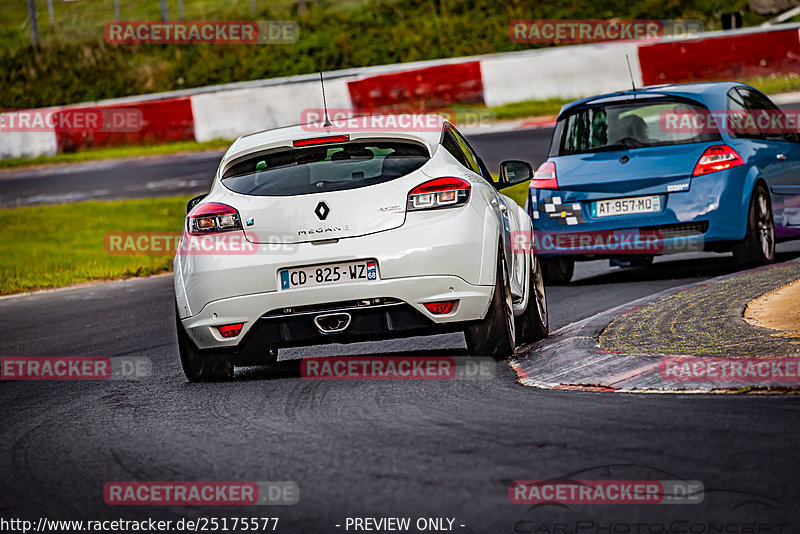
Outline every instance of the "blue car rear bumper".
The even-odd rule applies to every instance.
[[[692,178],[687,190],[667,192],[660,190],[611,193],[574,190],[551,190],[531,189],[528,207],[534,226],[534,242],[540,255],[584,255],[613,256],[637,254],[657,255],[681,252],[722,249],[726,243],[742,239],[745,235],[749,200],[743,193],[747,176],[745,166]],[[660,198],[660,211],[652,213],[598,217],[591,207],[596,200],[656,195]]]

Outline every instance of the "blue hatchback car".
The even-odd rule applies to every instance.
[[[800,139],[795,122],[755,88],[734,81],[656,86],[602,95],[573,102],[562,108],[552,136],[548,158],[532,176],[527,207],[534,223],[536,248],[543,259],[543,273],[551,283],[568,283],[576,260],[607,258],[647,266],[656,255],[685,251],[732,251],[737,265],[746,266],[773,262],[776,240],[800,238]]]

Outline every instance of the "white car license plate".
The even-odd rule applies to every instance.
[[[630,214],[653,213],[661,211],[660,200],[660,195],[625,198],[596,201],[591,204],[591,213],[593,217],[600,217]]]
[[[376,260],[363,260],[361,261],[349,262],[285,269],[279,270],[279,278],[281,290],[363,281],[378,281],[377,264]]]

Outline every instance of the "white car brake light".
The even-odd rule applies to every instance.
[[[440,208],[461,205],[466,203],[469,199],[471,191],[471,186],[469,182],[463,179],[455,177],[442,177],[425,182],[417,186],[409,192],[407,204],[408,211]]]
[[[237,210],[227,204],[213,203],[198,204],[187,216],[187,231],[192,235],[202,235],[211,232],[222,232],[242,229],[241,218]]]

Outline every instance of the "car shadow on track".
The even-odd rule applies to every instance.
[[[608,272],[574,281],[569,285],[580,286],[591,286],[603,284],[622,284],[634,282],[642,282],[677,279],[685,279],[708,278],[735,273],[740,270],[734,263],[732,257],[716,256],[711,257],[669,260],[657,262],[650,266],[642,267],[626,267],[612,270]],[[784,251],[775,254],[775,263],[780,263],[800,257],[800,250]]]

